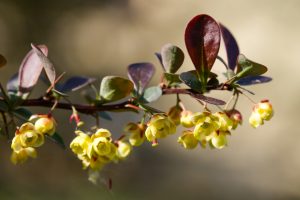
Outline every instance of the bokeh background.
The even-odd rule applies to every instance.
[[[251,59],[269,67],[268,75],[273,77],[274,81],[268,84],[248,87],[257,94],[253,98],[257,101],[263,98],[270,98],[276,113],[272,121],[255,130],[248,125],[247,119],[251,112],[251,103],[243,97],[237,106],[245,115],[245,124],[235,131],[229,141],[229,146],[222,150],[201,149],[186,151],[176,143],[175,136],[162,141],[158,148],[152,148],[147,144],[135,150],[130,158],[118,165],[111,165],[105,171],[104,176],[113,178],[113,189],[110,193],[102,186],[94,186],[87,179],[87,173],[81,169],[81,164],[69,150],[63,150],[49,141],[40,149],[38,158],[20,166],[14,166],[9,161],[10,152],[9,143],[2,137],[0,144],[0,199],[22,199],[26,200],[45,199],[222,199],[300,199],[300,167],[299,96],[300,12],[300,1],[296,0],[281,1],[277,0],[183,0],[63,0],[42,1],[30,0],[0,0],[0,51],[8,60],[7,66],[0,71],[0,83],[6,82],[10,76],[16,72],[24,56],[30,49],[30,43],[45,44],[49,47],[49,56],[54,62],[58,72],[66,71],[68,76],[79,74],[100,78],[106,75],[115,75],[126,76],[126,68],[129,63],[145,61],[154,63],[157,67],[157,72],[151,84],[158,82],[161,70],[153,53],[157,51],[166,43],[176,44],[186,51],[183,36],[186,24],[196,14],[207,13],[231,29],[238,40],[241,52]],[[68,112],[60,111],[54,115],[58,118],[59,130],[68,144],[73,137],[72,126],[68,124]],[[117,119],[112,122],[102,120],[102,126],[118,133],[126,121],[138,120],[137,116],[130,114],[112,115]],[[176,99],[169,97],[163,97],[154,105],[166,111]],[[201,109],[200,105],[188,98],[184,98],[189,109],[196,111]],[[188,56],[187,56],[182,70],[193,69]],[[36,112],[46,112],[46,109],[35,109]],[[216,62],[216,72],[222,64]],[[87,123],[93,123],[90,118],[86,117]],[[222,97],[218,92],[210,95]]]

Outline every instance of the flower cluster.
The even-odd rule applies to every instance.
[[[51,135],[55,134],[56,124],[54,118],[48,115],[34,115],[28,120],[31,122],[25,122],[21,127],[16,130],[15,135],[12,141],[11,147],[13,151],[11,157],[11,161],[15,164],[24,163],[29,157],[34,158],[38,155],[35,148],[39,147],[44,144],[44,137],[46,134]]]
[[[157,115],[153,115],[150,121],[148,122],[147,127],[145,133],[145,135],[148,141],[152,142],[152,146],[156,146],[158,144],[157,139],[164,138],[168,136],[169,135],[176,133],[176,126],[172,120],[167,116],[159,114],[155,114]]]
[[[188,112],[183,113],[182,118],[183,126],[189,128],[194,127],[194,131],[190,130],[183,131],[183,135],[178,138],[178,142],[186,149],[194,149],[197,145],[199,141],[203,148],[208,144],[215,148],[222,149],[227,143],[226,135],[230,135],[230,132],[233,128],[233,119],[229,118],[227,114],[223,112],[217,112],[213,114],[210,112],[204,111],[206,112],[192,114]]]
[[[113,141],[111,132],[107,129],[99,128],[94,134],[90,135],[81,131],[74,131],[77,135],[73,140],[70,145],[71,150],[73,151],[82,162],[83,166],[83,170],[89,168],[93,170],[100,170],[107,164],[111,162],[117,162],[126,158],[130,153],[132,148],[129,143],[121,140]]]
[[[249,119],[249,122],[252,127],[256,128],[259,126],[264,124],[264,120],[268,121],[269,120],[272,118],[274,112],[271,104],[269,101],[270,100],[262,100],[262,101],[254,106],[253,111]]]

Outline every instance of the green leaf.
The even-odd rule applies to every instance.
[[[199,79],[196,71],[195,70],[191,70],[193,71],[184,72],[179,75],[179,77],[182,81],[183,82],[193,90],[199,92],[201,92],[201,83]]]
[[[215,77],[211,77],[213,78],[210,78],[207,84],[207,87],[210,88],[214,88],[218,86],[219,84],[219,80]]]
[[[2,100],[0,100],[0,111],[7,112],[9,109],[8,105],[7,104],[7,103]]]
[[[47,137],[57,144],[64,149],[66,149],[66,147],[63,139],[56,131],[52,136],[46,135]]]
[[[13,113],[19,116],[25,120],[27,120],[32,116],[32,112],[24,108],[18,108],[14,110]]]
[[[143,100],[148,103],[155,101],[160,97],[161,97],[162,93],[162,91],[160,87],[158,86],[152,86],[154,87],[150,87],[145,90],[142,97],[143,97]]]
[[[166,81],[168,86],[173,87],[171,86],[175,86],[183,82],[181,81],[178,74],[166,73],[164,73],[164,77]]]
[[[241,70],[238,74],[237,72],[236,78],[233,80],[238,80],[244,77],[251,76],[256,76],[264,74],[266,71],[267,73],[267,67],[264,67],[266,66],[254,62],[246,58],[244,55],[240,54],[238,57],[238,66]]]
[[[184,59],[184,54],[182,50],[178,47],[174,45],[170,44],[167,44],[162,47],[161,52],[162,63],[167,73],[176,73],[183,63]]]
[[[105,102],[110,102],[119,100],[127,96],[132,92],[134,87],[133,83],[129,80],[121,77],[113,76],[107,76],[103,78],[101,83],[100,92],[101,100]]]
[[[104,111],[98,112],[98,114],[100,115],[98,116],[109,121],[112,121],[112,117],[106,112]]]

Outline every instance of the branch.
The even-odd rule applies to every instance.
[[[119,104],[101,105],[98,106],[96,105],[77,104],[65,103],[61,102],[57,103],[56,108],[70,110],[72,110],[72,106],[74,106],[78,112],[80,112],[86,114],[92,114],[99,111],[119,111],[117,110],[131,111],[136,112],[136,110],[130,107],[132,104],[132,100],[128,100]],[[54,102],[54,101],[41,98],[37,99],[30,99],[24,100],[21,106],[28,106],[28,107],[32,106],[39,107],[47,107],[51,108],[53,106]]]

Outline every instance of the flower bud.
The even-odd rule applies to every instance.
[[[232,120],[233,124],[232,128],[233,130],[237,128],[238,124],[242,124],[243,119],[242,118],[242,114],[237,110],[234,109],[228,112],[227,113],[227,114],[231,120]]]
[[[185,130],[187,131],[183,131],[182,137],[181,135],[178,139],[178,143],[179,143],[186,149],[192,149],[196,148],[197,144],[198,146],[198,141],[194,136],[193,132],[189,130]]]
[[[43,134],[53,135],[55,133],[56,127],[55,121],[53,117],[50,117],[46,115],[38,115],[38,117],[34,124],[35,128],[36,131]],[[33,119],[32,117],[31,119]]]
[[[267,121],[271,119],[273,115],[273,110],[272,106],[269,102],[269,100],[264,100],[262,101],[256,105],[254,109],[255,109],[255,112],[259,113],[259,114],[263,120],[267,120]]]
[[[171,107],[168,113],[167,114],[169,118],[175,125],[179,125],[181,120],[181,115],[182,109],[181,107],[176,105],[176,106]]]

